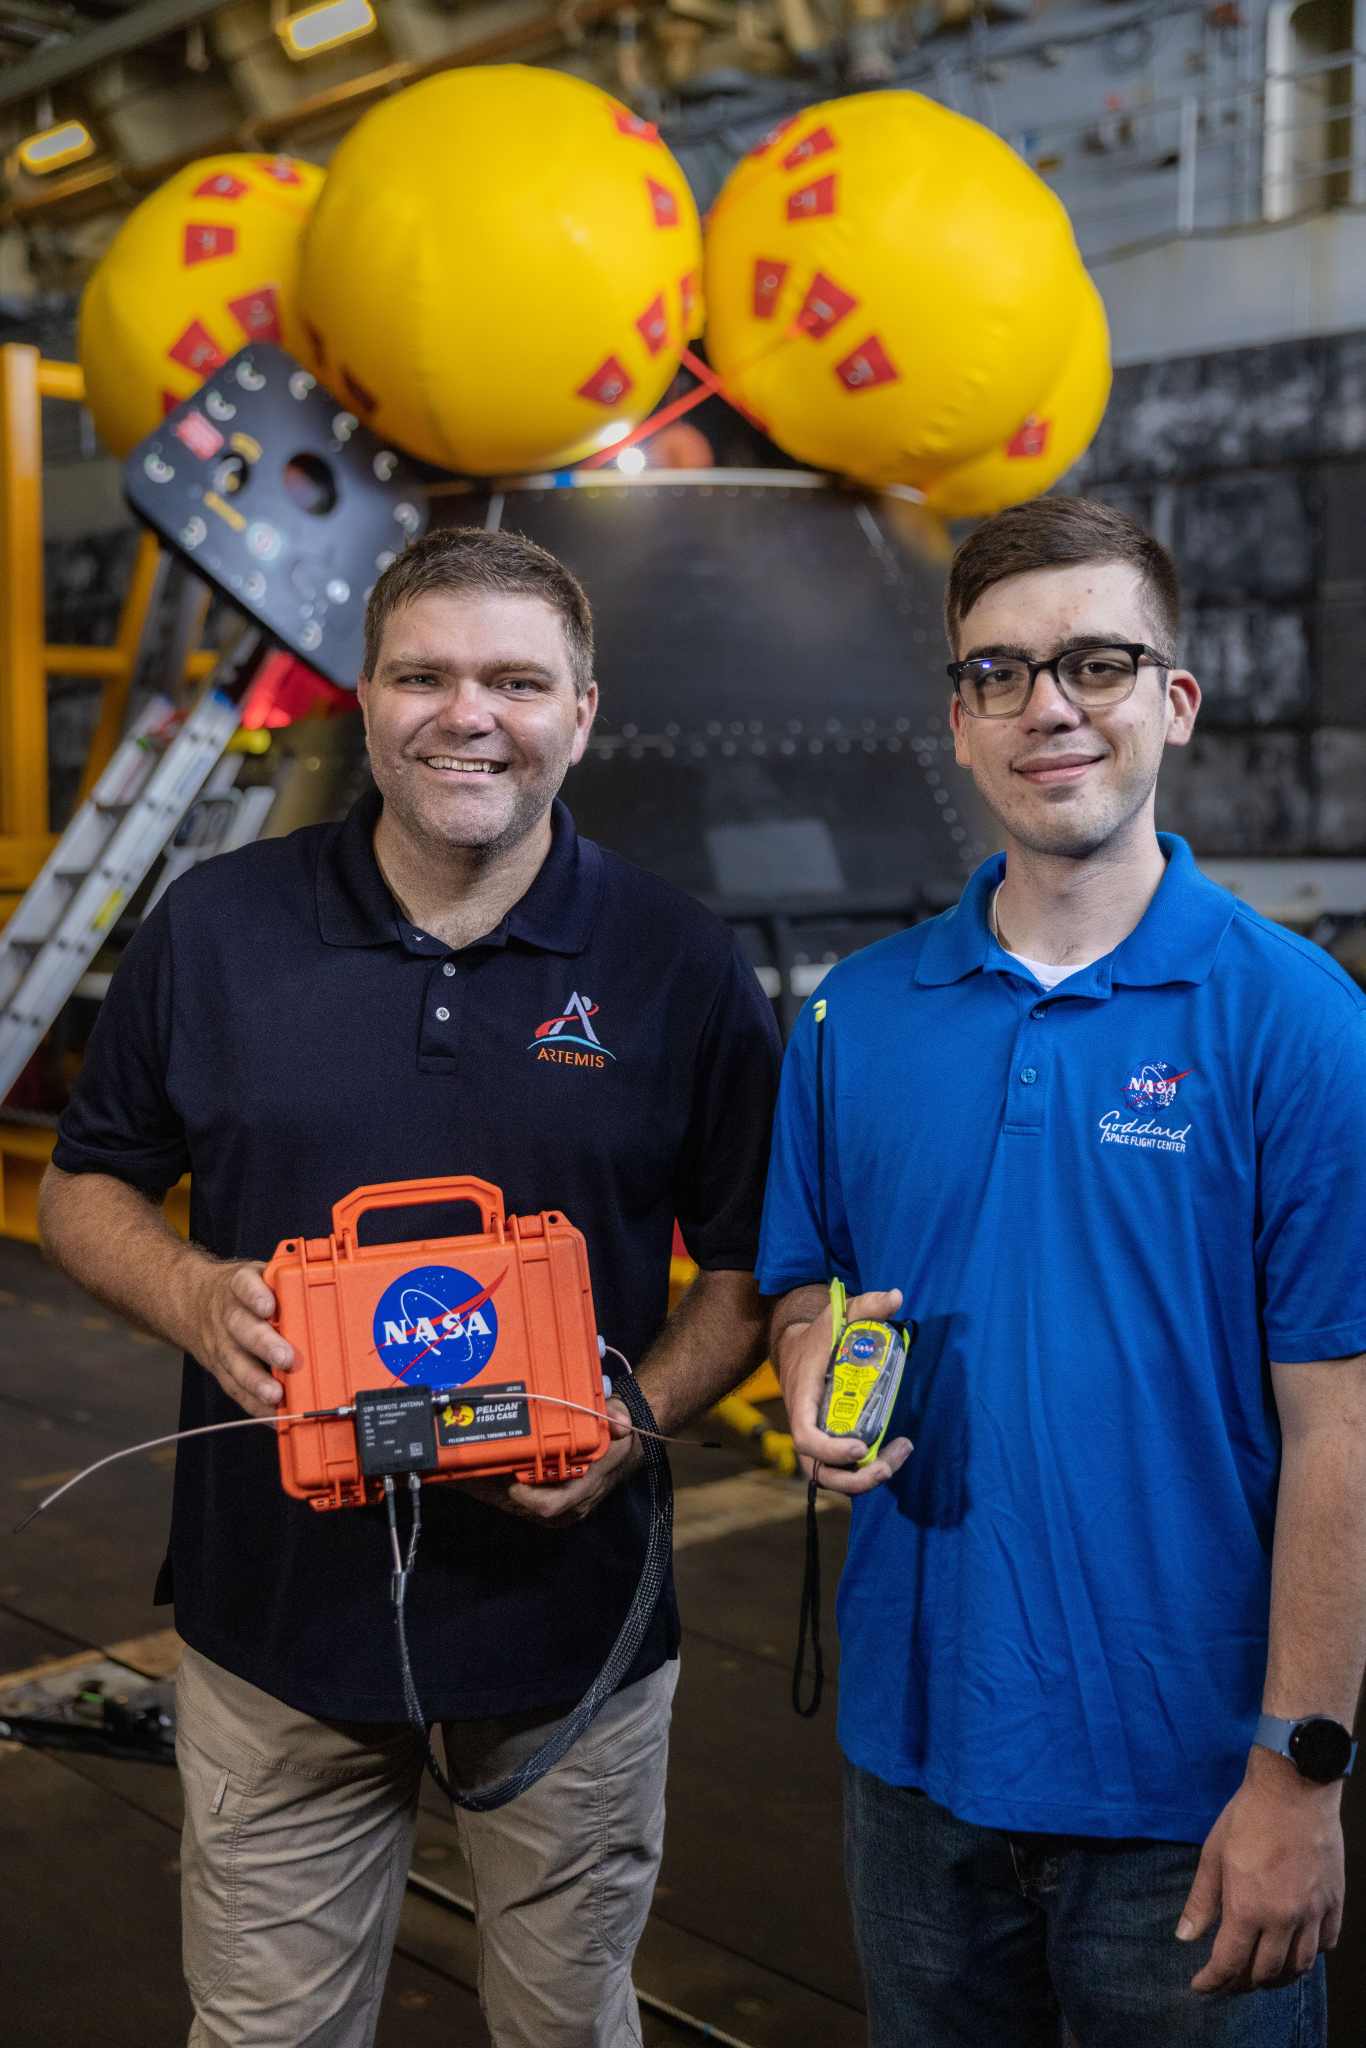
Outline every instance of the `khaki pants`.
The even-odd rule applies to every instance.
[[[412,1733],[402,1725],[323,1722],[298,1712],[186,1648],[177,1681],[178,1757],[185,1802],[182,1866],[183,1964],[195,2012],[188,2048],[369,2048],[374,2036],[409,1863],[421,1769]],[[661,1855],[669,1716],[678,1670],[676,1660],[613,1698],[564,1760],[530,1791],[492,1815],[458,1813],[459,1836],[473,1876],[479,1939],[479,1995],[494,2048],[638,2048],[642,2037],[630,1966],[647,1916]],[[462,1790],[500,1778],[536,1747],[554,1717],[543,1713],[445,1725],[448,1771]]]

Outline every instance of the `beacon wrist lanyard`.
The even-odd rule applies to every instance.
[[[826,1181],[825,1052],[826,999],[814,1002],[817,1182],[822,1255],[829,1285],[833,1336],[816,1424],[831,1437],[860,1440],[868,1447],[856,1470],[873,1462],[885,1438],[915,1334],[915,1324],[848,1317],[847,1287],[834,1273],[829,1230]],[[806,1522],[806,1554],[792,1690],[793,1710],[806,1719],[818,1712],[823,1692],[824,1666],[820,1632],[820,1554],[817,1516],[818,1466],[809,1481]],[[802,1696],[808,1632],[812,1651],[812,1686],[809,1700],[803,1705]]]

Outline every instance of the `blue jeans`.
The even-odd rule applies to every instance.
[[[1173,1934],[1198,1862],[1199,1845],[1005,1832],[967,1825],[917,1791],[895,1787],[845,1762],[845,1847],[847,1880],[868,2005],[871,2048],[1059,2048],[1069,2035],[1078,2048],[1325,2048],[1326,2002],[1323,1958],[1306,1977],[1284,1988],[1214,1999],[1190,1993],[1189,1981],[1209,1956],[1213,1937],[1183,1945]]]

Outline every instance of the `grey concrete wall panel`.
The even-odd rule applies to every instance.
[[[1189,599],[1242,597],[1276,601],[1309,595],[1315,585],[1315,533],[1308,495],[1310,480],[1303,471],[1239,471],[1221,476],[1197,478],[1183,488],[1176,501],[1172,546],[1181,565],[1184,592]]]
[[[1085,477],[1132,480],[1173,478],[1203,471],[1310,457],[1323,448],[1327,386],[1326,343],[1290,341],[1253,348],[1165,359],[1118,369],[1109,412],[1079,472]]]
[[[1322,854],[1352,855],[1361,853],[1366,843],[1362,814],[1366,813],[1366,731],[1323,726],[1311,736],[1311,754],[1318,804],[1317,850]]]
[[[1314,716],[1315,700],[1308,627],[1302,611],[1253,605],[1242,607],[1210,607],[1189,612],[1182,642],[1204,692],[1199,721],[1202,730],[1299,725]]]
[[[1171,546],[1180,568],[1186,612],[1181,648],[1205,691],[1198,739],[1185,754],[1167,756],[1161,813],[1204,853],[1300,856],[1366,854],[1366,332],[1354,331],[1129,364],[1118,369],[1108,415],[1092,448],[1065,485],[1117,503]]]
[[[1319,451],[1326,455],[1350,455],[1366,451],[1366,331],[1330,337],[1322,343],[1325,373],[1324,396],[1320,422]]]
[[[1288,732],[1270,732],[1253,736],[1209,731],[1197,735],[1185,750],[1168,750],[1159,787],[1158,824],[1183,834],[1201,855],[1224,856],[1317,852],[1316,811],[1307,738]]]

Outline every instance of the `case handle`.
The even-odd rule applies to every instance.
[[[470,1175],[370,1185],[355,1190],[333,1206],[333,1233],[339,1237],[348,1234],[357,1239],[360,1219],[370,1211],[442,1203],[470,1203],[478,1208],[484,1233],[503,1238],[505,1217],[502,1189]]]

